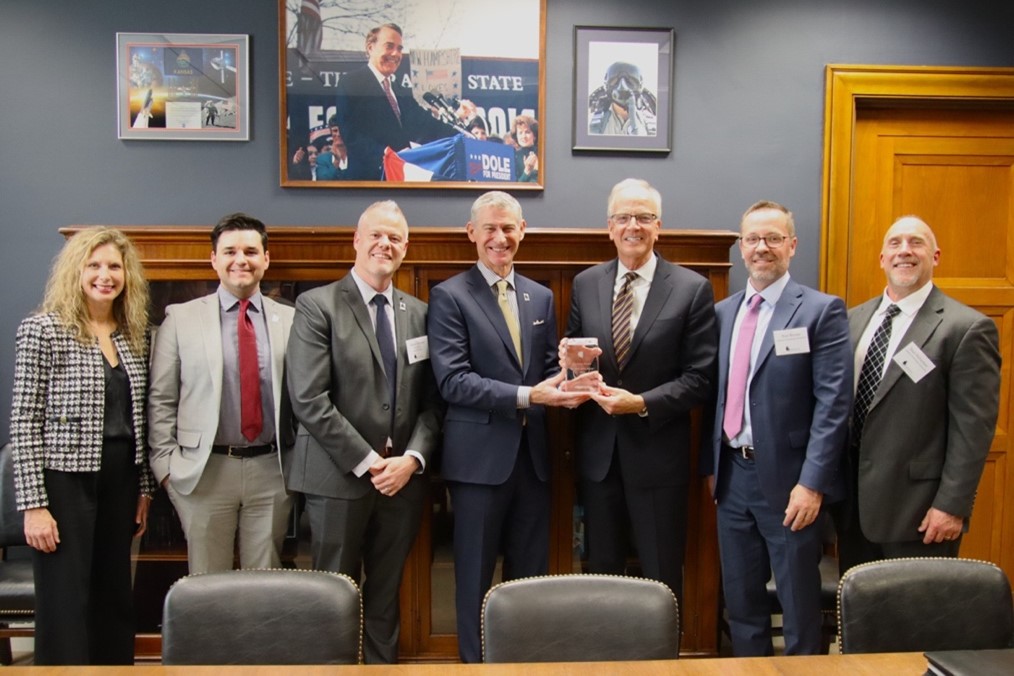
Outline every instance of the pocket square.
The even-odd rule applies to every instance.
[[[542,319],[538,319],[533,321],[533,326],[537,326],[542,325],[546,322]]]

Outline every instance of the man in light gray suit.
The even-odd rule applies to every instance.
[[[977,488],[995,431],[999,403],[1000,363],[997,328],[992,319],[942,293],[932,282],[933,271],[942,255],[930,226],[915,216],[905,216],[894,223],[885,236],[879,260],[888,280],[884,294],[850,310],[849,321],[854,353],[857,394],[853,410],[850,453],[851,510],[839,542],[841,569],[871,560],[917,556],[957,556],[963,532],[967,530]]]
[[[292,442],[291,419],[283,386],[284,354],[294,310],[260,294],[260,282],[269,265],[266,230],[262,222],[239,212],[225,217],[213,228],[211,262],[222,281],[216,293],[167,308],[165,320],[157,332],[153,346],[148,410],[151,471],[169,495],[179,515],[187,538],[189,570],[192,574],[233,569],[235,538],[239,538],[240,567],[247,568],[279,567],[280,551],[291,510],[291,499],[283,484],[278,446]]]
[[[295,318],[286,358],[288,386],[299,425],[294,448],[283,457],[287,487],[304,494],[310,525],[313,568],[344,573],[359,581],[364,572],[365,659],[367,663],[396,663],[399,633],[399,590],[404,564],[418,532],[427,487],[423,473],[437,444],[440,424],[440,404],[430,363],[426,330],[426,304],[393,287],[392,280],[405,255],[408,243],[408,223],[394,201],[375,202],[361,215],[353,242],[357,257],[352,271],[338,282],[302,293],[297,299]]]

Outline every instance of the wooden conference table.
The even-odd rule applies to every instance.
[[[928,665],[923,653],[894,653],[754,658],[717,658],[664,661],[507,664],[404,664],[389,666],[181,666],[141,665],[130,667],[4,667],[3,674],[28,674],[54,676],[275,676],[285,673],[305,676],[515,676],[520,673],[529,676],[810,676],[836,676],[923,675]]]

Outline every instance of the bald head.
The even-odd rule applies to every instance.
[[[919,290],[932,280],[933,269],[939,262],[941,253],[938,247],[934,233],[926,222],[915,216],[904,216],[896,221],[889,229],[885,236],[880,257],[880,264],[887,278],[887,291],[890,298],[897,301]]]

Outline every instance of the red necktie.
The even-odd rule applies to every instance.
[[[252,321],[247,312],[250,303],[249,299],[241,300],[238,321],[238,354],[240,381],[241,407],[241,432],[248,441],[254,441],[262,431],[263,421],[256,335]]]
[[[388,79],[384,78],[381,83],[390,105],[400,124],[401,121],[400,110],[397,101],[393,93]]]

